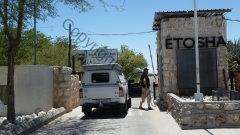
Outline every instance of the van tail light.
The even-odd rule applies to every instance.
[[[119,97],[124,97],[124,94],[123,87],[120,86],[119,89]]]
[[[79,90],[79,98],[83,98],[83,94],[82,89],[81,87]]]

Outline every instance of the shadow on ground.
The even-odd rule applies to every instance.
[[[99,108],[93,110],[91,115],[87,116],[77,117],[61,117],[55,120],[47,125],[43,126],[40,130],[37,131],[32,133],[32,135],[39,135],[37,134],[46,135],[50,134],[53,135],[62,135],[69,134],[73,135],[86,134],[96,134],[96,135],[100,132],[105,131],[110,134],[114,134],[122,124],[121,121],[124,122],[124,117],[125,119],[126,115],[118,114],[116,109],[103,109]]]
[[[127,116],[125,115],[120,114],[118,110],[113,108],[98,108],[93,110],[91,115],[81,117],[80,120],[96,119],[119,119],[124,118]]]

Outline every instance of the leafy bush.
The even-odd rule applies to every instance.
[[[228,53],[227,58],[228,60],[229,70],[235,72],[240,72],[240,37],[238,40],[234,40],[232,43],[232,41],[228,41],[227,46]]]

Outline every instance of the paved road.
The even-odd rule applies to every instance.
[[[161,112],[157,107],[152,107],[155,109],[150,111],[146,110],[139,110],[138,108],[140,99],[135,97],[132,101],[133,106],[129,109],[129,113],[126,115],[116,115],[113,110],[109,110],[95,109],[93,112],[92,116],[84,116],[81,112],[81,107],[76,108],[71,112],[64,115],[60,117],[31,134],[34,135],[47,135],[45,134],[54,135],[99,135],[112,135],[110,134],[123,135],[133,134],[142,135],[223,135],[227,134],[236,135],[240,135],[240,129],[210,129],[206,130],[202,129],[194,130],[181,130],[171,116],[165,112]],[[142,107],[147,107],[146,102]]]

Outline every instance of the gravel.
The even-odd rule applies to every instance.
[[[16,126],[23,125],[25,123],[40,117],[44,117],[45,114],[54,114],[54,112],[58,109],[53,108],[47,112],[41,111],[37,114],[34,113],[30,115],[26,115],[16,116],[15,124],[11,124],[10,121],[8,121],[6,117],[0,117],[0,134],[3,134],[8,131],[16,127]]]

